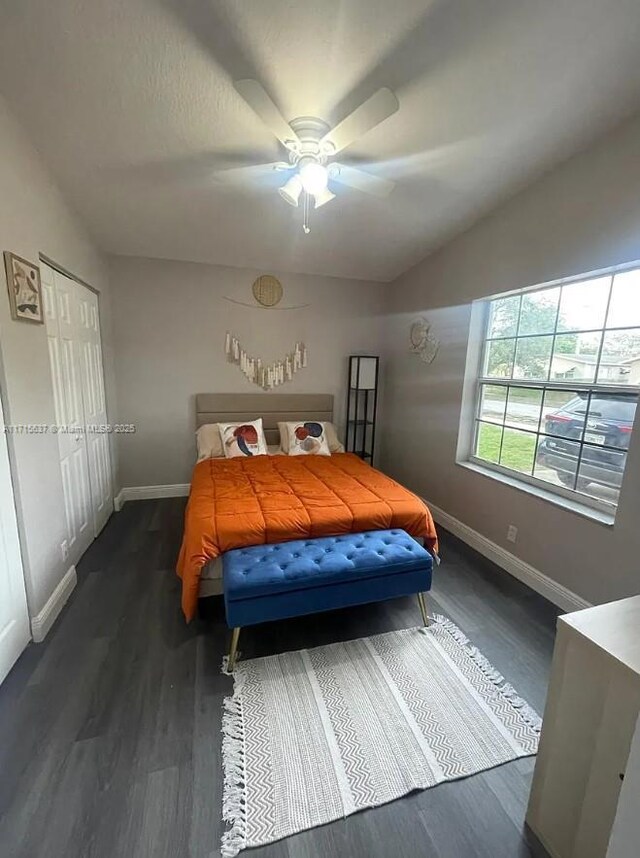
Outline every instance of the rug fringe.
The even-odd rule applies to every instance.
[[[433,615],[432,620],[450,634],[476,664],[481,671],[496,687],[499,692],[518,713],[521,718],[536,732],[541,732],[542,719],[534,709],[524,700],[518,694],[511,684],[507,683],[498,670],[494,668],[486,658],[469,640],[459,627],[447,618],[441,615]]]
[[[514,688],[509,683],[505,683],[500,690],[502,694],[506,697],[514,708],[518,710],[520,715],[536,732],[540,732],[542,723],[542,719],[534,709],[523,699],[519,696]]]
[[[225,858],[234,858],[246,845],[246,809],[245,790],[246,786],[244,744],[244,727],[242,703],[240,698],[241,684],[240,676],[236,677],[233,696],[225,698],[223,704],[222,733],[222,759],[224,776],[223,789],[223,804],[222,813],[223,821],[231,826],[222,836],[221,855]]]

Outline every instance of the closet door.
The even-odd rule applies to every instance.
[[[2,409],[2,405],[0,400],[0,684],[30,640],[30,633],[24,582],[14,501]]]
[[[107,430],[107,420],[99,320],[98,297],[95,293],[77,283],[79,318],[79,339],[82,387],[85,423],[87,427],[86,439],[91,489],[91,496],[95,536],[99,533],[109,517],[113,508],[110,467],[110,435]]]
[[[46,325],[52,374],[56,421],[58,428],[58,445],[62,478],[67,528],[67,548],[74,561],[84,552],[94,537],[86,437],[84,429],[84,417],[78,327],[79,309],[75,282],[43,264],[41,269]]]

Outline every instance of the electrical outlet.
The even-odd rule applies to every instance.
[[[64,540],[61,544],[60,549],[61,547],[62,560],[66,561],[68,557],[68,545],[67,540]]]
[[[518,529],[515,525],[509,525],[507,532],[507,541],[512,543],[516,543],[517,539]]]

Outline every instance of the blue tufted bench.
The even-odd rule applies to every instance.
[[[227,551],[223,557],[223,584],[227,624],[233,629],[228,669],[233,671],[240,629],[244,626],[413,594],[417,594],[425,626],[428,620],[423,593],[431,588],[433,559],[428,552],[403,530],[392,529],[255,546]]]

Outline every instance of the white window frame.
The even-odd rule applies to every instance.
[[[560,381],[487,377],[483,373],[487,343],[491,301],[537,292],[572,284],[640,269],[640,261],[581,274],[524,288],[496,294],[473,301],[457,456],[457,462],[503,482],[577,511],[594,511],[594,517],[613,522],[619,503],[611,503],[541,479],[480,458],[475,455],[476,435],[480,414],[482,385],[540,389],[544,400],[544,391],[552,389],[602,394],[635,393],[640,397],[640,385],[596,384],[597,375],[603,348],[601,344],[594,373],[594,383],[568,379]],[[630,439],[640,428],[639,421],[635,420]],[[530,432],[537,437],[541,434],[539,424],[537,432]],[[626,475],[626,465],[622,483]]]

